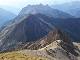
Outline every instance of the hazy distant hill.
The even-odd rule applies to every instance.
[[[73,1],[75,2],[63,3],[65,4],[53,5],[52,7],[63,11],[72,15],[76,17],[80,17],[80,2],[78,1]]]
[[[47,5],[43,5],[39,4],[41,5],[29,5],[25,7],[21,10],[20,15],[29,14],[34,14],[38,13],[43,14],[49,16],[51,16],[55,18],[69,18],[73,17],[69,14],[56,9],[53,9]]]
[[[0,9],[0,28],[1,26],[2,25],[6,22],[12,20],[15,16],[16,18],[16,15],[12,13],[1,8]]]
[[[4,5],[5,6],[0,5],[1,8],[13,13],[17,15],[18,15],[20,11],[22,8],[17,7],[13,7]]]

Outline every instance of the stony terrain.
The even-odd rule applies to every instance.
[[[62,48],[60,44],[61,42],[61,40],[58,40],[54,41],[54,42],[50,44],[45,47],[38,50],[25,50],[27,49],[24,50],[11,52],[5,53],[1,53],[0,56],[0,60],[65,60],[63,59],[68,60],[80,60],[80,56],[79,55],[80,55],[80,51],[78,49],[80,46],[80,45],[76,45],[76,42],[75,44],[74,42],[75,46],[77,46],[77,49],[75,49],[77,54],[78,51],[78,55],[76,55],[73,54],[66,50]],[[66,45],[65,44],[65,46],[66,46]]]

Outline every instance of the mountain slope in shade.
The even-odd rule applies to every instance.
[[[80,16],[80,9],[79,5],[80,7],[80,2],[78,1],[73,1],[75,2],[66,3],[58,5],[53,5],[52,7],[59,10],[63,11],[72,15],[79,18]]]
[[[39,16],[45,16],[41,14],[36,14],[38,15],[31,15],[26,18],[25,18],[22,20],[14,23],[6,27],[1,31],[0,36],[1,34],[0,38],[1,42],[0,41],[1,45],[0,46],[4,46],[0,48],[4,50],[6,50],[4,49],[16,47],[19,43],[21,44],[25,44],[27,42],[35,41],[43,37],[50,31],[55,28],[53,27],[55,26],[53,26],[45,21],[44,20],[42,17]]]
[[[28,6],[23,8],[19,15],[30,14],[40,14],[38,13],[43,14],[49,16],[51,16],[55,18],[72,18],[74,16],[71,16],[71,15],[56,9],[53,9],[47,5],[43,5],[42,4],[38,5],[28,5]]]
[[[11,20],[16,17],[16,15],[12,13],[1,8],[0,9],[0,19],[1,23],[0,21],[0,27],[6,22]]]
[[[80,18],[70,18],[68,19],[54,19],[54,21],[52,20],[53,23],[52,24],[56,25],[56,26],[65,32],[67,32],[72,39],[73,41],[80,42],[80,36],[79,38],[80,32],[79,33],[80,29],[79,27],[80,23]]]
[[[46,46],[46,42],[43,46],[40,46],[42,44],[38,45],[37,46],[36,48],[35,46],[37,45],[34,43],[36,40],[37,44],[39,41],[37,43],[37,40],[38,40],[46,35],[51,31],[53,30],[54,32],[57,27],[58,30],[58,28],[62,30],[64,32],[65,32],[71,36],[68,37],[72,39],[72,40],[77,42],[78,40],[79,42],[79,35],[78,37],[79,34],[77,30],[72,30],[75,29],[75,28],[79,30],[78,26],[80,25],[78,24],[80,20],[78,19],[56,19],[52,17],[46,16],[42,14],[32,14],[34,15],[30,15],[26,17],[26,16],[23,18],[19,20],[21,21],[16,21],[13,23],[9,25],[6,25],[8,26],[4,28],[0,33],[0,41],[1,39],[0,43],[0,47],[1,51],[7,50],[10,49],[8,50],[13,50],[21,48],[23,46],[25,49],[27,46],[27,49],[35,49],[39,46],[39,47],[43,47]],[[77,23],[77,25],[74,24]],[[77,35],[75,34],[78,33]],[[70,21],[70,25],[69,23]],[[32,44],[34,45],[31,45]],[[32,48],[33,47],[35,48]]]

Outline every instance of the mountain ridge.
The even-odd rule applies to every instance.
[[[1,8],[0,9],[0,18],[1,22],[0,23],[0,27],[7,22],[11,20],[16,17],[16,15],[8,11]]]
[[[21,44],[22,45],[26,44],[26,42],[31,42],[31,43],[29,44],[33,44],[31,41],[32,41],[36,42],[34,41],[38,40],[46,35],[51,31],[53,30],[54,32],[56,28],[59,28],[63,31],[68,32],[69,35],[71,34],[71,36],[73,35],[72,34],[69,32],[65,30],[63,26],[66,26],[66,27],[67,28],[70,30],[71,30],[73,29],[69,28],[68,27],[69,23],[67,26],[66,25],[67,23],[64,25],[63,22],[64,21],[66,22],[66,21],[69,22],[71,22],[66,20],[68,19],[63,19],[63,20],[61,19],[54,19],[53,17],[49,17],[42,14],[36,14],[34,15],[35,14],[28,16],[24,18],[19,21],[15,22],[12,23],[14,24],[9,25],[3,29],[0,33],[1,45],[0,45],[2,50],[5,50],[9,48],[13,49],[14,50],[17,46],[18,48],[18,44],[17,43]],[[71,37],[69,36],[69,38],[74,38],[72,37]],[[59,24],[60,22],[61,20],[61,24]],[[71,23],[73,20],[72,18]],[[73,39],[71,40],[75,41]],[[32,45],[34,46],[36,44]]]
[[[80,9],[79,4],[80,6],[80,1],[72,1],[74,2],[65,3],[57,5],[50,6],[53,8],[58,9],[65,12],[70,14],[76,17],[76,18],[80,18],[80,12],[79,14]]]
[[[80,18],[75,18],[72,16],[66,13],[62,12],[59,10],[50,8],[47,4],[47,6],[41,5],[30,5],[27,7],[23,8],[19,15],[16,17],[5,26],[3,26],[3,27],[0,31],[0,60],[5,60],[3,59],[10,60],[8,59],[25,60],[55,60],[80,60],[80,44],[76,42],[80,42],[80,36],[79,38],[80,32],[79,33],[80,29],[79,27],[80,23]],[[49,14],[48,12],[49,10]]]
[[[73,16],[71,16],[71,15],[59,10],[51,8],[50,6],[46,5],[39,4],[41,5],[29,5],[23,8],[19,14],[19,15],[30,14],[42,14],[56,18],[73,18]]]

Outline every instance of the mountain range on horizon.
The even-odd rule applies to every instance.
[[[80,1],[70,1],[72,2],[67,2],[59,4],[53,4],[48,6],[51,6],[53,8],[61,10],[67,13],[70,13],[72,14],[74,12],[76,12],[74,11],[80,9],[79,7],[80,3]],[[22,8],[26,6],[21,7],[23,6],[19,7],[21,6],[17,7],[14,7],[5,5],[0,5],[1,8],[11,12],[17,15],[18,15]],[[73,11],[71,12],[71,9],[73,9]],[[76,13],[73,14],[75,16]],[[77,9],[75,8],[77,7],[78,8],[78,9]],[[70,10],[67,9],[68,7],[69,9]],[[37,5],[36,3],[35,5]],[[40,2],[40,4],[41,4],[41,3]],[[30,4],[29,3],[29,5],[30,5]],[[39,5],[39,4],[38,3],[38,5]],[[48,5],[48,4],[47,3],[47,5]],[[73,8],[73,6],[74,6],[74,7]],[[60,9],[60,8],[61,8],[62,9]],[[78,15],[78,17],[79,17],[79,16]],[[70,12],[69,12],[69,11],[70,11]]]
[[[51,7],[65,12],[70,14],[76,17],[76,18],[80,18],[80,12],[79,14],[80,10],[80,6],[79,8],[80,2],[80,1],[72,1],[74,2],[65,3],[56,5],[52,5]]]
[[[0,27],[6,23],[7,22],[11,20],[17,16],[13,13],[5,10],[1,8],[0,9],[0,19],[1,23],[0,21]]]
[[[75,18],[77,17],[71,14],[72,13],[65,12],[62,10],[57,9],[53,8],[49,7],[51,6],[45,5],[39,4],[41,5],[29,5],[23,8],[17,16],[9,21],[9,18],[7,21],[5,27],[3,24],[3,26],[0,30],[0,59],[4,60],[4,59],[8,60],[8,59],[12,60],[11,59],[15,60],[13,59],[20,60],[65,60],[63,59],[68,60],[80,60],[80,36],[79,38],[80,32],[80,27],[79,29],[80,22],[80,18]],[[10,15],[5,15],[8,16]]]
[[[20,8],[9,6],[3,5],[5,6],[1,5],[0,4],[0,8],[1,8],[10,12],[16,15],[18,15],[22,8]]]
[[[56,18],[73,18],[73,16],[67,13],[57,9],[51,8],[50,6],[46,5],[38,4],[40,5],[29,5],[23,8],[19,14],[21,15],[30,14],[38,14],[38,13],[42,14]]]

